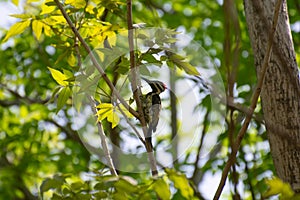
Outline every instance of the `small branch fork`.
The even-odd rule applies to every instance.
[[[272,49],[273,41],[274,36],[276,31],[276,27],[278,22],[279,14],[282,3],[282,0],[277,0],[274,13],[271,32],[270,32],[265,56],[263,62],[262,68],[261,70],[260,77],[258,77],[258,81],[257,86],[254,92],[252,97],[252,101],[249,109],[250,113],[249,112],[246,116],[244,123],[239,132],[231,153],[227,162],[223,170],[222,176],[218,187],[213,199],[218,200],[219,199],[225,185],[226,180],[231,167],[234,163],[236,159],[236,155],[240,146],[242,140],[246,132],[257,104],[258,99],[263,85],[265,75],[269,62]]]

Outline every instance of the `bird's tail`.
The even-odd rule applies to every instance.
[[[151,125],[151,123],[149,126],[145,140],[147,147],[148,145],[149,151],[153,151],[152,139],[152,135],[153,129]]]

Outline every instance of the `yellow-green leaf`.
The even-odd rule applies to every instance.
[[[185,62],[185,58],[177,54],[170,52],[167,53],[167,54],[169,58],[169,60],[175,64],[176,64],[176,66],[182,69],[188,74],[193,75],[197,75],[199,76],[200,74],[196,68],[186,61]]]
[[[181,173],[176,171],[173,169],[166,169],[166,173],[167,173],[170,180],[174,183],[174,187],[178,189],[180,191],[181,195],[187,199],[191,199],[194,195],[194,192],[188,181],[188,180],[185,175]]]
[[[5,37],[2,42],[6,42],[9,38],[22,33],[30,24],[30,20],[26,20],[24,21],[18,22],[16,23],[12,26],[11,27],[7,33]]]
[[[76,65],[76,58],[73,52],[71,52],[68,57],[67,60],[68,64],[73,67],[74,66]]]
[[[112,123],[112,128],[116,127],[119,123],[120,119],[117,113],[117,111],[120,112],[113,104],[109,103],[102,103],[97,106],[96,106],[99,110],[97,111],[98,121],[100,121],[106,118],[107,118],[108,121]]]
[[[45,4],[44,3],[41,7],[41,11],[40,15],[43,15],[48,14],[52,12],[56,9],[56,6],[49,6]]]
[[[111,108],[114,106],[110,103],[102,103],[98,105],[97,108],[101,109],[106,108]]]
[[[120,104],[119,109],[121,109],[124,114],[129,118],[133,117],[133,115],[127,110],[123,104]]]
[[[108,115],[107,120],[112,123],[112,128],[116,127],[119,123],[120,120],[117,114],[115,113],[117,112],[112,112],[110,113],[112,114]]]
[[[32,25],[32,29],[34,33],[36,36],[37,40],[40,40],[41,35],[43,27],[43,23],[42,22],[37,20],[33,20]]]
[[[200,74],[195,67],[190,64],[187,62],[180,62],[176,63],[178,67],[184,70],[187,74],[199,76]]]
[[[26,106],[22,105],[21,107],[20,105],[20,116],[21,118],[25,118],[28,114],[28,110]]]
[[[49,67],[48,68],[50,71],[52,76],[57,83],[62,86],[67,86],[68,84],[68,82],[64,80],[67,80],[67,76],[62,73],[59,71]]]
[[[28,14],[12,14],[9,16],[13,17],[25,20],[26,19],[32,18],[32,15]]]
[[[171,192],[170,191],[169,186],[164,179],[160,178],[159,179],[155,181],[153,186],[154,190],[156,193],[160,198],[160,199],[165,200],[169,200],[171,196]]]
[[[64,106],[71,95],[71,89],[68,87],[63,87],[58,96],[57,107],[57,112]]]
[[[18,0],[12,0],[12,3],[17,6],[18,6],[19,2]]]
[[[113,111],[113,105],[109,103],[102,103],[100,104],[96,107],[100,110],[97,111],[98,121],[101,121],[109,116]]]
[[[70,5],[75,7],[76,8],[80,9],[85,7],[86,3],[86,1],[84,0],[66,0],[65,3],[66,4],[70,4]]]
[[[98,117],[98,121],[101,121],[106,118],[110,115],[112,114],[113,110],[114,109],[109,108],[105,108],[100,110],[97,112]]]
[[[289,199],[294,196],[294,193],[291,187],[288,183],[285,183],[280,179],[276,177],[273,178],[268,180],[266,180],[266,183],[269,187],[268,191],[264,194],[264,197],[269,197],[275,195],[280,194],[282,198],[287,199]]]

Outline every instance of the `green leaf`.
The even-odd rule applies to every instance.
[[[60,91],[61,87],[57,86],[54,90],[50,99],[49,102],[53,102],[57,93]]]
[[[130,193],[134,193],[138,188],[136,182],[133,178],[129,177],[128,177],[124,176],[126,177],[121,177],[114,185],[117,190],[130,194]]]
[[[59,189],[64,183],[65,182],[65,178],[69,176],[67,175],[54,175],[54,177],[52,178],[46,178],[42,183],[40,187],[40,189],[41,193],[45,192],[51,189]]]
[[[36,36],[37,40],[40,40],[41,35],[43,27],[43,23],[42,22],[37,20],[33,20],[32,25],[32,29],[34,33]]]
[[[25,20],[26,19],[32,18],[32,15],[28,14],[12,14],[9,16],[13,17]]]
[[[195,75],[199,76],[201,74],[197,71],[196,67],[192,66],[192,65],[185,61],[185,58],[177,54],[171,52],[167,52],[168,57],[170,61],[174,63],[175,65],[181,69],[183,69],[186,73],[191,75]]]
[[[179,62],[175,64],[177,65],[177,66],[182,69],[188,74],[193,75],[200,76],[200,74],[195,67],[190,64],[187,62]]]
[[[71,95],[71,89],[68,87],[63,87],[58,96],[57,107],[57,111],[55,112],[57,112],[64,106]]]
[[[86,94],[82,93],[75,93],[77,94],[73,95],[73,105],[74,105],[76,110],[78,111],[76,112],[79,112],[83,103],[82,103],[86,96]]]
[[[160,61],[155,58],[152,54],[146,53],[147,54],[142,54],[141,59],[145,61],[147,61],[147,63],[162,63]]]
[[[170,191],[169,186],[166,181],[162,178],[159,178],[159,179],[155,181],[153,186],[154,190],[156,193],[160,198],[160,199],[165,200],[169,200],[171,196],[171,192]]]
[[[48,68],[50,71],[52,76],[57,83],[62,86],[67,86],[68,84],[68,82],[66,81],[68,77],[66,75],[55,69],[48,67]]]
[[[181,193],[182,196],[187,199],[191,199],[194,195],[194,193],[193,189],[190,185],[188,181],[188,180],[185,175],[178,172],[173,169],[167,169],[165,170],[168,175],[169,179],[174,183],[174,187],[178,189]]]
[[[23,33],[26,28],[29,27],[30,23],[30,20],[28,19],[20,22],[15,23],[12,27],[11,25],[11,27],[7,33],[5,37],[2,42],[4,43],[5,42],[10,38],[16,35]]]

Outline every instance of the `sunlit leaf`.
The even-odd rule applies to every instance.
[[[171,192],[170,191],[169,186],[164,179],[160,178],[154,182],[153,186],[154,190],[156,193],[160,198],[160,199],[165,200],[169,200],[171,196]]]
[[[100,109],[97,113],[98,117],[98,121],[102,121],[103,120],[113,113],[113,109],[111,108],[102,108],[104,109]]]
[[[43,23],[42,22],[37,20],[33,20],[32,25],[32,29],[34,33],[36,36],[37,40],[40,40],[41,35],[43,27]]]
[[[43,15],[48,14],[52,12],[56,9],[56,6],[49,6],[45,4],[44,3],[41,7],[41,11],[40,15]]]
[[[10,38],[16,35],[21,34],[28,26],[29,28],[30,22],[30,20],[27,20],[19,22],[16,23],[12,26],[11,27],[7,33],[5,37],[2,42],[5,42]]]
[[[117,114],[116,112],[112,112],[110,113],[112,114],[108,115],[107,120],[112,123],[112,128],[116,127],[119,123],[120,119]]]
[[[62,86],[67,86],[68,84],[69,83],[65,80],[68,78],[66,75],[55,69],[48,67],[48,68],[50,71],[52,76],[57,83]]]
[[[75,66],[77,61],[75,56],[73,52],[71,52],[68,57],[67,60],[68,64],[73,67],[74,66]]]
[[[280,179],[276,177],[273,178],[268,180],[266,180],[266,183],[269,187],[268,191],[264,194],[264,197],[269,197],[280,194],[283,199],[292,199],[290,198],[294,196],[294,193],[291,187],[288,183],[285,183]]]
[[[12,0],[12,3],[17,6],[18,6],[19,2],[18,0]]]
[[[12,14],[9,16],[14,17],[20,19],[24,19],[22,20],[32,18],[32,15],[30,14]]]
[[[96,8],[92,5],[90,4],[86,7],[85,11],[86,9],[86,13],[87,12],[91,14],[94,14],[94,10],[92,9]]]
[[[166,173],[168,174],[168,178],[174,183],[174,187],[178,189],[181,193],[182,196],[187,199],[191,199],[194,195],[194,191],[190,185],[188,180],[186,176],[185,175],[178,172],[173,169],[166,169]]]
[[[20,108],[20,117],[24,118],[25,117],[28,115],[28,110],[26,106],[22,105]]]
[[[66,4],[70,4],[70,5],[75,7],[76,8],[80,9],[85,7],[86,3],[86,1],[84,0],[66,0],[65,3]]]

